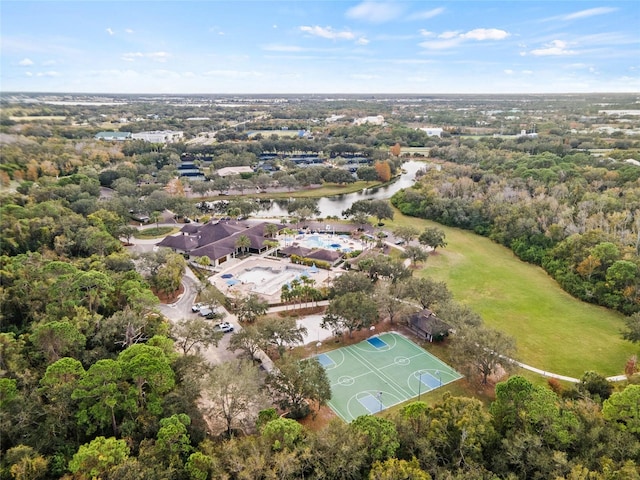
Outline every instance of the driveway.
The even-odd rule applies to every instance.
[[[200,282],[188,266],[182,280],[184,291],[174,303],[170,304],[161,304],[159,307],[160,312],[174,324],[180,323],[187,319],[196,318],[199,314],[192,312],[191,307],[195,302]],[[213,365],[219,364],[236,358],[240,352],[232,352],[227,349],[230,339],[231,334],[225,334],[219,343],[217,347],[213,346],[201,351],[207,362]],[[139,253],[152,251],[160,239],[141,239],[131,238],[132,245],[127,248],[133,252]],[[224,320],[232,323],[236,331],[241,329],[236,317],[223,310],[227,313]],[[149,225],[144,228],[151,228],[155,225]],[[162,224],[164,226],[174,226],[176,225]]]

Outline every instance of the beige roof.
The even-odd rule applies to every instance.
[[[242,173],[252,173],[253,169],[248,166],[238,166],[234,167],[225,167],[218,170],[215,172],[221,177],[233,175],[238,175]]]

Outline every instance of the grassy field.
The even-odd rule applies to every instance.
[[[251,198],[276,199],[288,199],[293,197],[298,198],[319,198],[358,192],[364,189],[377,187],[383,184],[380,182],[373,182],[357,181],[353,183],[340,185],[332,183],[324,184],[316,188],[312,188],[299,190],[279,192],[267,192],[249,195]],[[247,194],[239,195],[228,195],[223,198],[229,200],[238,199],[242,200],[247,198]],[[212,197],[202,197],[203,200],[218,200],[221,198],[217,195]]]
[[[254,137],[259,134],[264,138],[270,138],[273,134],[281,138],[298,138],[298,130],[251,130],[247,132],[249,137],[250,138]]]
[[[10,119],[17,122],[28,122],[33,121],[46,123],[47,122],[59,122],[64,121],[68,118],[64,116],[55,116],[11,116]]]
[[[180,230],[175,227],[169,227],[163,226],[158,228],[156,227],[149,228],[142,230],[138,230],[134,235],[135,238],[141,239],[145,239],[162,238],[168,235],[171,235],[178,232]]]
[[[519,359],[523,362],[548,371],[579,378],[586,370],[594,370],[607,376],[623,373],[625,361],[638,350],[629,342],[622,340],[620,331],[623,327],[623,317],[609,310],[579,301],[565,292],[542,269],[520,261],[506,248],[470,232],[446,227],[424,220],[403,216],[397,210],[395,220],[386,224],[390,230],[397,225],[410,225],[422,229],[426,226],[437,226],[445,231],[448,245],[429,258],[424,268],[415,273],[447,282],[456,300],[468,305],[483,317],[486,324],[516,337]]]

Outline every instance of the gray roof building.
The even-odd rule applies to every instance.
[[[429,341],[430,342],[443,340],[452,330],[452,326],[440,319],[429,309],[423,309],[423,310],[414,314],[409,317],[409,328],[415,332],[419,336]]]
[[[122,141],[127,140],[132,138],[132,134],[133,133],[129,132],[104,131],[98,133],[93,137],[98,140],[113,141]]]

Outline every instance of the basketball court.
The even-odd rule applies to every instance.
[[[374,336],[357,344],[320,354],[316,357],[326,371],[331,385],[332,397],[328,404],[336,414],[346,422],[350,422],[361,415],[374,414],[450,383],[462,377],[458,372],[402,335],[394,332],[390,332]]]

